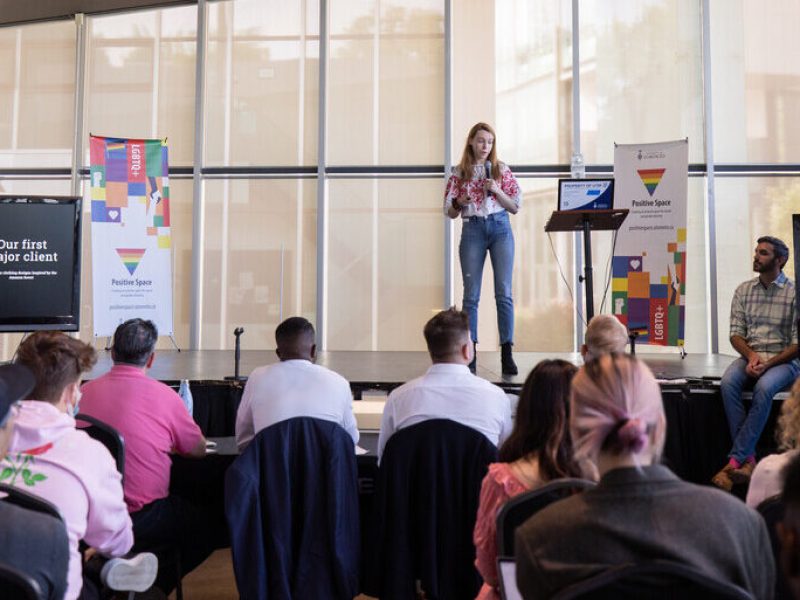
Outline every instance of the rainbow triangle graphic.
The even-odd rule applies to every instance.
[[[117,248],[116,250],[124,265],[132,276],[140,263],[142,258],[146,251],[146,249],[125,248]]]
[[[660,169],[647,169],[637,170],[640,177],[650,196],[652,196],[659,184],[666,169],[662,168]]]

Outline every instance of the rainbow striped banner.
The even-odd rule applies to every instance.
[[[666,346],[683,346],[685,342],[685,308],[686,302],[688,151],[688,140],[653,144],[615,146],[614,170],[615,180],[615,208],[626,208],[630,211],[618,234],[612,263],[611,304],[613,314],[632,331],[639,331],[638,343]]]
[[[171,226],[168,169],[168,149],[165,141],[130,139],[90,136],[90,159],[94,328],[95,336],[110,336],[122,321],[135,317],[147,318],[154,321],[163,335],[173,335]]]

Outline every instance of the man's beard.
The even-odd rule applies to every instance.
[[[765,264],[754,260],[753,266],[753,270],[756,272],[762,273],[771,271],[778,266],[778,259],[776,258]]]

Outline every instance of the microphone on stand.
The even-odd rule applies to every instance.
[[[485,176],[487,180],[492,178],[492,166],[491,161],[486,160],[485,165]],[[493,197],[493,196],[492,192],[486,191],[487,198]]]
[[[247,377],[240,375],[240,356],[241,352],[240,347],[240,337],[244,330],[242,327],[237,327],[234,331],[235,340],[234,361],[234,376],[225,376],[225,380],[242,381],[246,381]]]

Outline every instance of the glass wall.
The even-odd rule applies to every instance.
[[[794,32],[800,19],[800,4],[795,0],[774,0],[766,4],[753,0],[711,0],[711,66],[713,95],[715,160],[722,163],[800,163],[800,68],[800,48]]]
[[[328,350],[423,350],[422,325],[451,296],[461,305],[461,276],[457,255],[461,221],[448,222],[441,212],[447,152],[458,163],[468,129],[479,120],[496,125],[498,157],[514,168],[523,191],[523,210],[511,219],[516,241],[514,281],[517,351],[573,351],[575,336],[575,235],[542,231],[558,197],[555,173],[566,173],[573,150],[572,44],[580,42],[580,142],[587,166],[604,169],[613,162],[613,144],[689,138],[689,161],[702,167],[711,143],[716,170],[713,222],[707,223],[707,178],[689,178],[686,350],[709,351],[709,263],[716,256],[720,350],[727,352],[728,305],[735,285],[752,275],[749,262],[756,236],[770,234],[790,240],[790,216],[800,204],[800,50],[792,32],[800,14],[796,0],[710,0],[710,55],[704,58],[702,0],[581,0],[578,32],[572,32],[571,0],[451,1],[450,23],[445,22],[445,0],[327,0],[326,37],[321,40],[319,0],[226,0],[207,3],[202,113],[202,174],[195,182],[188,171],[195,159],[196,75],[198,52],[197,5],[88,16],[85,22],[85,81],[79,101],[85,127],[75,133],[77,26],[72,20],[0,27],[0,193],[69,194],[73,146],[82,147],[88,164],[88,133],[137,138],[168,138],[173,209],[175,337],[181,348],[190,345],[193,253],[201,253],[199,341],[203,349],[229,348],[234,326],[246,327],[245,348],[272,348],[274,325],[293,313],[323,324]],[[491,270],[486,264],[479,318],[481,350],[498,345]],[[90,217],[85,206],[81,338],[92,337]],[[603,302],[612,235],[594,235],[595,307]],[[11,355],[19,336],[0,336],[0,359]],[[325,243],[318,243],[318,207],[323,207]],[[708,250],[706,230],[715,226],[718,247]],[[192,247],[193,224],[200,224],[200,245]],[[704,110],[704,91],[712,91],[710,114]],[[326,130],[319,132],[319,108],[324,107]],[[704,87],[704,59],[712,75]],[[714,140],[704,140],[709,118]],[[451,259],[453,283],[444,277]]]
[[[0,28],[0,169],[23,169],[49,167],[71,167],[74,133],[76,33],[73,22],[53,22],[25,26]],[[0,182],[1,191],[11,191],[4,183]]]
[[[83,139],[87,140],[89,134],[128,138],[168,138],[170,167],[193,164],[197,6],[186,6],[177,8],[100,16],[88,19],[88,37],[85,103],[85,129]],[[88,143],[84,143],[86,150],[85,160],[88,165]]]
[[[791,32],[800,18],[800,4],[792,0],[777,0],[766,5],[754,0],[719,1],[711,0],[711,61],[714,125],[714,157],[720,163],[736,163],[768,173],[772,164],[800,163],[800,48]],[[752,272],[752,259],[757,237],[774,234],[792,246],[791,215],[800,212],[800,180],[796,177],[768,177],[756,176],[725,178],[722,172],[716,179],[717,250],[719,334],[720,352],[735,353],[728,342],[730,303],[736,285],[756,275]],[[792,256],[785,270],[794,279]],[[725,235],[721,232],[737,232],[737,235]]]
[[[251,166],[255,165],[286,166],[317,165],[319,49],[318,24],[318,6],[316,2],[295,2],[245,0],[234,2],[219,2],[208,5],[208,39],[206,65],[205,164],[217,166]]]
[[[417,180],[335,179],[329,183],[330,220],[328,230],[328,350],[423,350],[422,326],[443,305],[444,285],[442,274],[444,269],[442,212],[439,203],[432,201],[442,192],[439,180]]]
[[[441,165],[444,147],[444,6],[442,0],[372,0],[331,0],[328,75],[328,161],[330,165]]]
[[[592,0],[580,2],[581,85],[581,127],[582,149],[585,162],[612,164],[614,143],[642,143],[689,138],[689,162],[702,162],[704,158],[703,105],[700,2],[692,0],[651,0],[644,2],[632,2],[628,0]]]
[[[729,320],[731,301],[735,288],[741,283],[756,276],[752,269],[754,252],[757,238],[764,235],[773,235],[785,241],[792,249],[792,214],[800,214],[800,177],[744,177],[740,178],[719,178],[716,183],[716,193],[718,197],[716,215],[718,231],[738,233],[734,235],[717,235],[718,268],[718,303],[720,352],[735,354],[729,342]],[[790,259],[784,270],[791,279],[795,280],[794,255],[790,250]]]
[[[209,179],[204,186],[204,225],[202,315],[201,343],[203,348],[227,348],[233,345],[233,328],[243,326],[247,333],[242,339],[242,347],[248,349],[274,348],[274,329],[284,317],[299,315],[315,321],[316,279],[316,182],[312,180],[292,179],[259,180],[245,179]]]

